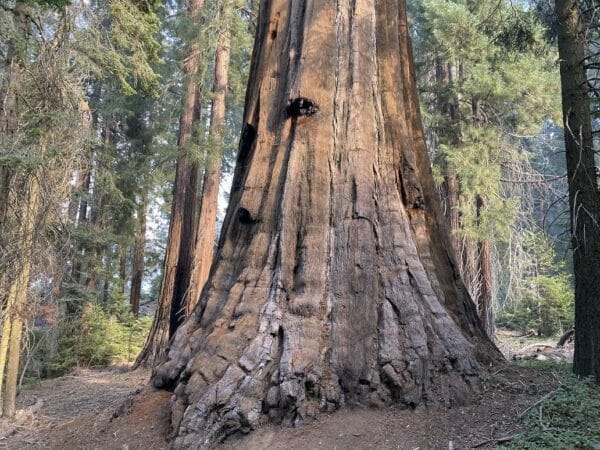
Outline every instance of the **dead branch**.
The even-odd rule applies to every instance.
[[[519,419],[523,418],[526,413],[533,408],[552,397],[553,395],[557,393],[561,386],[558,387],[558,388],[548,393],[541,398],[537,401],[528,407],[518,415]]]
[[[509,442],[521,436],[522,436],[523,433],[519,433],[512,435],[498,438],[494,438],[483,441],[474,445],[473,448],[478,448],[488,444],[495,444],[495,445],[504,443]]]

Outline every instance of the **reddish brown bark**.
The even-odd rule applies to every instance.
[[[154,385],[176,388],[172,414],[176,448],[204,448],[234,432],[247,432],[266,420],[297,424],[323,410],[332,410],[346,404],[385,405],[393,402],[411,407],[424,402],[464,403],[477,383],[480,370],[500,356],[487,337],[458,275],[430,167],[419,112],[404,1],[262,0],[236,173],[214,265],[196,310],[173,337],[167,361],[155,370]]]
[[[196,78],[201,50],[196,42],[189,45],[183,65],[184,83],[180,121],[178,144],[180,151],[177,162],[170,222],[160,291],[155,318],[144,348],[136,360],[134,367],[141,365],[151,367],[164,359],[169,339],[182,321],[185,315],[183,300],[188,286],[191,272],[192,252],[195,234],[198,175],[198,163],[190,156],[186,147],[192,137],[194,119],[198,116],[198,86]],[[199,25],[200,13],[205,0],[191,0],[188,9],[194,23]]]
[[[483,327],[491,340],[495,339],[495,323],[493,309],[493,283],[492,260],[491,244],[489,239],[480,239],[477,243],[477,269],[476,274],[477,294],[476,301],[478,313],[482,323]],[[476,206],[478,219],[487,206],[484,196],[478,195],[476,198]]]
[[[198,223],[193,266],[187,300],[185,301],[186,313],[189,316],[195,307],[200,293],[208,277],[213,259],[216,235],[217,210],[221,172],[221,143],[223,136],[223,128],[225,123],[226,101],[230,55],[230,42],[229,27],[226,23],[220,35],[216,51],[210,135],[217,147],[208,152],[205,168],[201,200],[201,205]]]

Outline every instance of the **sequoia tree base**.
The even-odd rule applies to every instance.
[[[173,336],[167,361],[155,370],[153,385],[174,390],[172,421],[175,448],[205,448],[235,432],[247,432],[267,421],[296,425],[324,411],[332,411],[344,405],[403,405],[407,407],[435,403],[451,406],[467,403],[478,386],[482,368],[502,358],[484,331],[459,276],[432,177],[419,114],[404,0],[262,0],[245,110],[243,131],[228,210],[224,221],[216,259],[195,311]]]

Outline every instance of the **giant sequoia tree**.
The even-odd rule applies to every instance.
[[[419,115],[404,0],[262,0],[244,117],[244,126],[228,211],[225,218],[214,265],[193,315],[176,331],[166,361],[156,369],[153,384],[176,389],[172,415],[176,448],[201,448],[237,430],[248,431],[265,419],[294,424],[321,411],[352,403],[377,405],[395,402],[412,407],[423,402],[463,403],[476,385],[481,368],[500,355],[482,330],[474,307],[457,274],[430,169]]]

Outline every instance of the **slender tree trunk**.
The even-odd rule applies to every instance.
[[[473,304],[460,281],[431,173],[419,112],[404,0],[262,0],[244,117],[244,126],[230,200],[212,272],[194,313],[174,335],[166,361],[155,370],[153,385],[175,388],[172,416],[176,448],[204,448],[236,431],[247,432],[267,420],[297,424],[323,410],[332,410],[347,404],[383,405],[393,403],[409,406],[440,401],[450,405],[466,403],[482,369],[501,357],[484,333]]]
[[[105,245],[95,243],[88,249],[87,262],[87,274],[85,284],[88,291],[95,291],[104,285],[104,281],[101,276],[102,272],[103,260],[102,256],[106,251]],[[104,228],[105,202],[105,193],[96,182],[91,195],[92,201],[90,211],[89,225],[92,233],[101,233]],[[100,173],[104,164],[104,160],[111,151],[116,141],[115,136],[116,120],[112,117],[105,118],[103,133],[103,145],[97,153],[97,167],[96,174]],[[97,292],[97,297],[99,301],[103,301],[107,296],[103,293]]]
[[[79,201],[79,209],[77,215],[77,227],[80,228],[84,227],[89,220],[88,213],[88,200],[90,195],[91,179],[91,173],[90,169],[84,169],[81,174],[82,180],[81,197]],[[75,283],[81,283],[82,260],[85,256],[86,248],[78,244],[73,257],[73,261],[71,269],[71,280]],[[90,160],[90,165],[93,163],[94,153],[92,150]]]
[[[7,329],[11,331],[8,343],[8,353],[5,386],[3,398],[3,415],[7,417],[14,417],[21,347],[21,340],[24,309],[26,305],[32,259],[32,247],[39,202],[39,189],[37,180],[35,176],[31,176],[29,190],[23,216],[22,243],[24,254],[19,271],[10,288],[8,303],[11,307],[7,310],[5,320],[11,322]]]
[[[476,216],[479,229],[477,241],[469,240],[474,245],[473,252],[476,256],[475,263],[472,267],[473,269],[470,279],[474,281],[474,289],[471,293],[476,303],[479,316],[483,326],[491,340],[495,340],[495,320],[493,308],[493,283],[491,243],[487,236],[488,232],[482,220],[482,216],[485,212],[487,208],[487,202],[483,193],[477,193],[474,200]],[[480,128],[484,126],[485,120],[483,115],[481,102],[478,99],[472,98],[473,123],[475,127]]]
[[[14,355],[14,346],[17,342],[20,348],[20,331],[14,328],[19,326],[17,314],[20,302],[24,302],[19,284],[24,277],[28,278],[29,267],[27,263],[28,256],[10,261],[3,261],[0,270],[0,286],[8,292],[0,294],[2,305],[0,349],[0,415],[14,416],[14,399],[7,398],[13,395],[13,387],[7,385],[13,381],[14,360],[20,355]],[[29,19],[29,6],[18,1],[15,6],[13,18],[16,35],[6,43],[6,72],[4,82],[0,89],[1,98],[0,113],[0,140],[8,142],[19,127],[19,102],[16,93],[20,87],[21,79],[22,63],[26,50],[25,43],[28,37]],[[29,250],[27,238],[28,210],[23,215],[22,228],[14,232],[9,225],[13,218],[15,209],[21,207],[19,191],[15,186],[15,181],[19,178],[14,169],[9,166],[2,166],[0,172],[0,233],[8,233],[8,239],[17,239],[25,256]],[[5,380],[5,369],[10,373]],[[5,402],[9,409],[5,411]],[[29,199],[33,199],[31,191]],[[6,243],[0,241],[0,246]],[[29,201],[25,207],[30,206]]]
[[[127,275],[127,248],[128,246],[125,239],[123,239],[119,246],[119,268],[120,290],[121,294],[124,294],[126,289]]]
[[[2,333],[0,337],[0,416],[3,416],[3,409],[2,402],[4,387],[4,377],[8,352],[9,342],[11,334],[11,326],[12,324],[11,315],[15,308],[14,307],[15,296],[11,285],[11,290],[8,295],[7,304],[2,312],[1,331]]]
[[[491,340],[495,340],[495,324],[493,308],[493,284],[492,261],[492,256],[490,240],[480,238],[477,242],[477,285],[478,287],[476,301],[478,313],[484,329]],[[480,217],[481,212],[485,210],[487,206],[485,198],[481,195],[476,195],[476,209],[477,217]]]
[[[11,327],[10,312],[14,310],[14,295],[12,291],[12,276],[8,272],[12,265],[6,260],[1,262],[0,271],[0,286],[4,287],[8,284],[10,287],[8,294],[0,293],[0,299],[2,306],[0,309],[0,369],[0,417],[2,414],[2,390],[10,335]],[[0,212],[0,230],[7,230],[9,224],[8,219],[9,210],[8,205],[11,201],[10,194],[9,176],[7,174],[6,184],[2,186],[2,199],[0,200],[3,204],[4,210]],[[0,235],[0,244],[4,245],[4,236]],[[6,167],[6,173],[10,172]]]
[[[227,17],[230,11],[224,11],[225,23],[219,37],[216,51],[215,68],[211,114],[210,136],[216,144],[212,151],[207,155],[202,191],[200,213],[199,215],[192,273],[187,298],[185,302],[187,316],[189,316],[195,307],[200,293],[208,277],[213,258],[216,235],[216,229],[219,188],[221,176],[222,142],[226,108],[226,98],[230,57],[230,35]]]
[[[460,181],[454,170],[450,167],[447,161],[442,162],[444,181],[441,188],[445,215],[450,228],[452,245],[457,260],[459,264],[460,272],[470,294],[475,301],[483,325],[490,338],[494,339],[495,327],[493,309],[493,289],[491,244],[489,239],[474,240],[461,234],[461,226],[460,214],[458,210],[460,186]],[[457,147],[463,144],[460,131],[460,113],[457,99],[440,94],[438,105],[445,118],[440,138],[446,144]],[[437,82],[445,85],[451,92],[452,84],[456,82],[457,72],[456,67],[451,63],[443,61],[436,61],[436,76]],[[473,100],[473,121],[476,127],[482,125],[480,102]],[[486,205],[482,196],[477,195],[475,199],[475,205],[477,217],[485,209]]]
[[[87,222],[89,220],[88,213],[88,207],[89,203],[88,200],[90,195],[91,179],[91,171],[87,168],[82,175],[83,179],[82,189],[83,195],[81,200],[79,204],[78,221],[80,225]],[[90,165],[92,163],[94,156],[94,152],[91,152]]]
[[[73,192],[77,195],[72,195],[69,201],[69,204],[67,212],[67,216],[71,224],[75,225],[77,221],[78,212],[83,199],[81,198],[85,185],[89,190],[89,182],[88,171],[84,169],[77,169],[75,178],[75,184],[73,187]]]
[[[461,254],[462,240],[460,234],[460,212],[457,210],[459,202],[459,183],[458,176],[446,166],[446,172],[444,175],[444,183],[442,188],[445,195],[446,206],[445,209],[445,215],[448,222],[451,234],[451,239],[456,258],[459,260],[459,255]]]
[[[134,251],[132,263],[132,275],[130,297],[130,303],[133,314],[137,317],[139,313],[141,290],[144,272],[144,254],[146,238],[147,193],[143,193],[141,201],[138,210],[138,227],[135,239],[134,247]]]
[[[585,36],[578,2],[574,0],[555,0],[556,7],[559,55],[561,76],[563,115],[569,194],[575,282],[575,335],[574,372],[582,376],[594,376],[600,384],[600,196],[594,154],[590,113],[590,102],[587,90],[587,80],[584,66],[585,60]]]
[[[192,137],[194,119],[198,117],[199,88],[196,80],[201,52],[198,44],[194,42],[189,45],[183,65],[184,82],[178,144],[180,152],[177,162],[170,222],[160,291],[157,309],[149,335],[142,351],[135,362],[134,367],[152,367],[164,359],[169,339],[185,315],[183,300],[191,272],[193,240],[195,236],[198,172],[198,164],[191,159],[186,147]],[[195,25],[200,24],[200,12],[205,0],[190,0],[188,11]]]
[[[459,256],[461,252],[462,242],[460,234],[460,217],[458,209],[459,191],[459,180],[454,170],[449,167],[449,164],[445,158],[442,164],[444,180],[442,187],[442,201],[444,205],[444,212],[450,228],[451,238],[457,260],[460,261]],[[443,143],[455,146],[459,146],[461,141],[460,134],[460,121],[458,104],[457,99],[444,95],[440,94],[437,102],[439,110],[443,113],[445,120],[443,127],[439,132],[439,138]],[[453,85],[455,81],[455,68],[453,64],[439,59],[436,63],[436,79],[438,83],[445,85],[447,91],[451,91]]]
[[[2,166],[0,168],[0,230],[4,226],[8,209],[8,203],[10,188],[11,172],[8,167]]]

